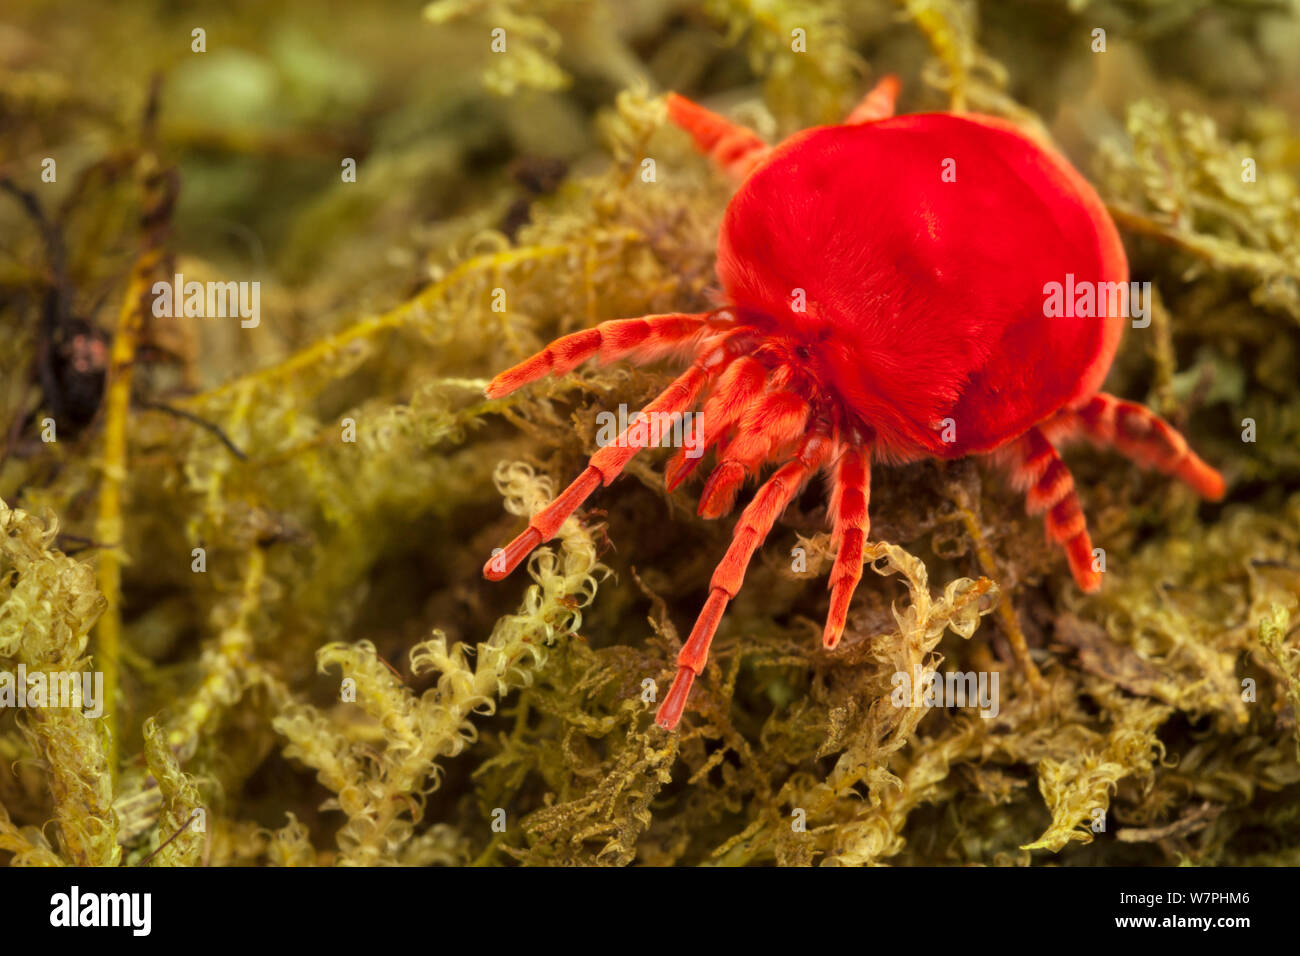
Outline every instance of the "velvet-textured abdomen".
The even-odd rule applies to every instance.
[[[817,343],[815,377],[837,392],[850,413],[875,434],[879,455],[903,460],[925,454],[949,458],[994,449],[1068,404],[1095,393],[1113,357],[1122,326],[1122,317],[1045,317],[1046,283],[1128,282],[1127,264],[1118,236],[1094,190],[1062,159],[995,118],[923,114],[891,118],[870,125],[815,128],[784,143],[745,181],[729,206],[720,236],[718,270],[726,297],[792,344]]]

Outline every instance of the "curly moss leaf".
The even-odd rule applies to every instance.
[[[423,816],[423,793],[438,786],[438,758],[457,756],[477,736],[470,714],[492,714],[500,697],[531,682],[533,671],[545,665],[547,643],[576,629],[581,619],[581,608],[594,598],[600,568],[591,534],[572,517],[559,529],[560,554],[543,548],[529,560],[529,572],[536,583],[528,589],[521,612],[501,619],[490,638],[477,646],[473,667],[463,645],[449,645],[442,633],[410,649],[410,668],[413,679],[438,674],[436,687],[418,697],[377,655],[374,645],[364,641],[352,645],[332,644],[321,648],[316,656],[321,671],[337,666],[347,684],[340,704],[328,713],[294,699],[271,681],[278,711],[272,726],[289,741],[284,754],[316,769],[319,781],[337,795],[338,806],[348,818],[337,836],[342,862],[362,865],[391,864],[436,851],[430,846],[419,852],[408,847]],[[509,511],[528,515],[545,505],[551,496],[550,483],[522,465],[502,465],[496,476]],[[358,722],[357,708],[375,725],[373,734]]]
[[[1258,167],[1265,150],[1257,143],[1230,143],[1220,136],[1210,117],[1187,110],[1175,113],[1163,104],[1144,100],[1130,105],[1126,125],[1130,140],[1127,149],[1108,142],[1101,152],[1103,182],[1118,205],[1114,210],[1119,225],[1159,240],[1196,259],[1197,268],[1239,276],[1250,285],[1252,303],[1281,312],[1300,322],[1300,191],[1295,180],[1274,166]]]
[[[287,813],[288,820],[284,826],[271,833],[269,846],[266,852],[268,863],[273,866],[288,867],[313,866],[318,863],[316,851],[311,843],[309,832],[293,813]]]
[[[1268,617],[1260,621],[1258,632],[1259,641],[1264,645],[1285,680],[1286,693],[1290,703],[1290,720],[1297,747],[1297,758],[1300,762],[1300,645],[1288,640],[1292,616],[1291,611],[1283,605],[1273,604]]]
[[[105,606],[91,568],[50,548],[58,531],[53,520],[42,522],[22,510],[13,510],[0,499],[0,656],[33,670],[80,671],[88,664],[83,658],[89,630]],[[116,841],[117,819],[112,807],[112,780],[103,733],[99,722],[75,708],[32,707],[23,728],[35,755],[46,769],[60,851],[66,861],[78,865],[116,865],[122,854]],[[44,851],[19,851],[20,858],[44,860]]]
[[[18,827],[14,825],[3,805],[0,805],[0,849],[13,854],[10,866],[37,866],[50,867],[67,865],[49,844],[42,832],[36,827]]]
[[[1021,848],[1027,850],[1045,849],[1056,853],[1071,841],[1090,843],[1094,836],[1094,825],[1103,820],[1110,806],[1111,795],[1121,780],[1135,774],[1150,783],[1155,765],[1166,750],[1155,732],[1172,712],[1172,708],[1152,703],[1133,703],[1121,710],[1118,723],[1104,737],[1075,757],[1065,760],[1044,759],[1038,766],[1039,788],[1052,816],[1052,824],[1037,840]]]
[[[536,811],[522,822],[529,840],[537,849],[532,853],[518,855],[528,863],[549,865],[593,862],[602,865],[625,865],[636,859],[638,838],[652,823],[650,804],[671,779],[671,769],[677,754],[676,740],[654,742],[648,734],[634,733],[629,727],[629,736],[608,774],[587,792],[569,801]],[[594,845],[589,852],[585,846],[589,841]]]
[[[145,756],[149,771],[157,782],[162,801],[157,823],[158,847],[148,860],[151,866],[193,866],[199,864],[204,844],[207,814],[192,778],[181,770],[178,762],[166,743],[166,734],[151,717],[144,725]]]
[[[22,510],[12,509],[0,499],[0,658],[11,658],[35,666],[69,664],[80,659],[85,651],[88,633],[106,605],[95,587],[94,569],[51,548],[59,529],[52,516],[43,521]]]
[[[520,89],[557,90],[567,87],[572,79],[553,60],[561,45],[560,34],[547,23],[562,7],[575,5],[575,0],[548,0],[542,5],[547,16],[534,15],[539,4],[515,0],[435,0],[423,9],[424,20],[441,25],[471,18],[491,32],[493,46],[483,73],[483,84],[496,95],[506,97]]]

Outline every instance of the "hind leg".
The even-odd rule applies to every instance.
[[[1097,393],[1083,405],[1059,412],[1046,426],[1053,435],[1066,439],[1077,436],[1086,438],[1098,445],[1112,446],[1137,463],[1183,481],[1205,498],[1216,501],[1222,498],[1226,485],[1220,473],[1196,455],[1179,432],[1145,406],[1104,393]]]
[[[896,101],[901,85],[897,77],[891,74],[883,77],[845,119],[845,125],[859,125],[886,119],[894,115]]]
[[[1101,584],[1100,572],[1094,568],[1092,544],[1072,476],[1056,449],[1039,428],[1035,427],[1006,448],[1000,456],[1004,465],[1009,469],[1014,483],[1027,493],[1027,507],[1030,514],[1045,513],[1045,524],[1048,536],[1064,548],[1073,577],[1080,589],[1089,593],[1098,591]]]

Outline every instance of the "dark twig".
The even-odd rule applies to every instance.
[[[165,841],[137,865],[141,867],[146,866],[150,861],[188,829],[193,822],[197,813],[197,807],[190,815],[182,826]]]
[[[136,403],[141,407],[162,412],[190,422],[203,428],[212,434],[237,458],[242,461],[248,461],[248,455],[234,443],[218,425],[190,412],[157,401],[137,399]]]

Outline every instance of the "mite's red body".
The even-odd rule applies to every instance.
[[[741,185],[722,223],[717,269],[727,300],[774,341],[810,348],[805,367],[814,379],[874,434],[874,454],[899,461],[924,456],[953,458],[994,449],[1033,426],[1071,400],[1094,393],[1110,365],[1124,320],[1045,319],[1043,284],[1073,274],[1076,282],[1129,281],[1120,239],[1095,193],[1074,171],[1004,124],[984,119],[930,113],[807,131],[784,143]],[[806,312],[791,311],[792,291],[805,290]],[[954,420],[955,441],[944,442],[940,422]]]
[[[1063,545],[1077,584],[1090,592],[1101,584],[1073,481],[1053,444],[1077,436],[1101,442],[1187,482],[1208,498],[1223,495],[1223,479],[1189,450],[1181,435],[1145,408],[1099,392],[1127,320],[1103,294],[1098,317],[1048,317],[1045,308],[1049,283],[1106,289],[1129,280],[1123,246],[1097,194],[1067,162],[997,118],[943,114],[892,117],[897,82],[887,77],[841,126],[812,129],[770,149],[750,131],[677,96],[669,96],[670,116],[741,183],[724,217],[716,264],[727,308],[704,314],[675,314],[614,321],[566,337],[492,381],[487,394],[497,397],[546,374],[566,372],[589,357],[651,359],[686,349],[695,363],[645,410],[681,413],[702,402],[703,440],[719,461],[701,495],[700,514],[713,518],[730,511],[743,480],[769,462],[785,462],[759,489],[737,524],[734,541],[712,579],[710,596],[680,657],[677,677],[658,714],[662,726],[675,727],[727,602],[738,592],[751,555],[808,478],[823,468],[831,475],[834,561],[825,644],[834,648],[843,631],[852,592],[861,576],[872,459],[890,462],[992,453],[1027,492],[1031,511],[1045,511],[1048,534]],[[638,448],[624,440],[599,450],[584,473],[484,568],[489,579],[508,574],[599,485],[611,482]],[[680,450],[668,466],[668,486],[675,487],[700,461]]]

